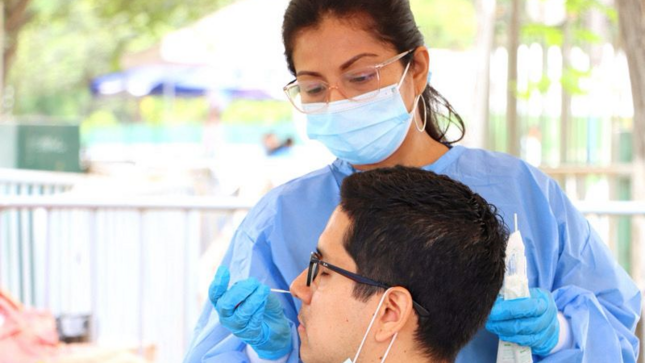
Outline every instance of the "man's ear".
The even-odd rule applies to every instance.
[[[387,342],[391,340],[393,335],[401,331],[409,321],[410,319],[415,317],[413,309],[413,301],[411,295],[407,289],[397,286],[389,289],[379,313],[378,323],[375,327],[375,338],[377,342]]]
[[[427,47],[423,46],[419,46],[414,52],[413,58],[414,60],[414,66],[411,70],[413,75],[414,83],[415,94],[419,94],[425,90],[428,82],[427,78],[429,70],[429,53]]]

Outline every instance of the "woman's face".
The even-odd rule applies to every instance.
[[[293,61],[298,81],[315,80],[323,80],[333,87],[341,84],[342,75],[353,70],[375,65],[391,58],[400,53],[391,45],[379,40],[371,33],[363,29],[359,20],[348,21],[327,15],[318,26],[302,30],[296,34],[294,41]],[[425,82],[422,86],[415,85],[414,69],[410,68],[401,87],[401,93],[410,112],[415,96],[422,92],[425,87]],[[380,70],[380,87],[399,83],[404,72],[404,65],[398,61],[385,67]],[[329,102],[346,99],[342,93],[333,88],[329,97]]]

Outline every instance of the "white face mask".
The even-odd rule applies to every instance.
[[[377,316],[377,313],[380,309],[389,290],[390,289],[386,290],[381,299],[373,316],[365,334],[353,360],[348,358],[342,363],[356,363],[360,353],[367,338],[369,332]],[[384,363],[398,334],[398,331],[393,337],[390,342],[384,355],[380,363]]]

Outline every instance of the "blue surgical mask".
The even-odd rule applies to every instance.
[[[404,72],[400,82],[360,96],[355,100],[342,100],[329,103],[324,111],[307,114],[307,133],[309,138],[320,141],[337,157],[354,165],[374,164],[383,161],[394,153],[402,144],[406,136],[415,112],[419,95],[415,100],[412,112],[408,111],[400,92],[400,86],[408,71],[409,63]],[[304,104],[305,109],[321,109],[321,104]],[[361,98],[369,99],[361,103]]]

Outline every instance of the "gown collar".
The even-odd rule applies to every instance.
[[[431,171],[440,174],[460,156],[466,149],[464,146],[457,145],[449,148],[449,150],[433,163],[421,167],[421,169]],[[330,166],[330,168],[339,185],[341,184],[343,178],[356,172],[359,172],[349,163],[340,159],[336,159]]]

